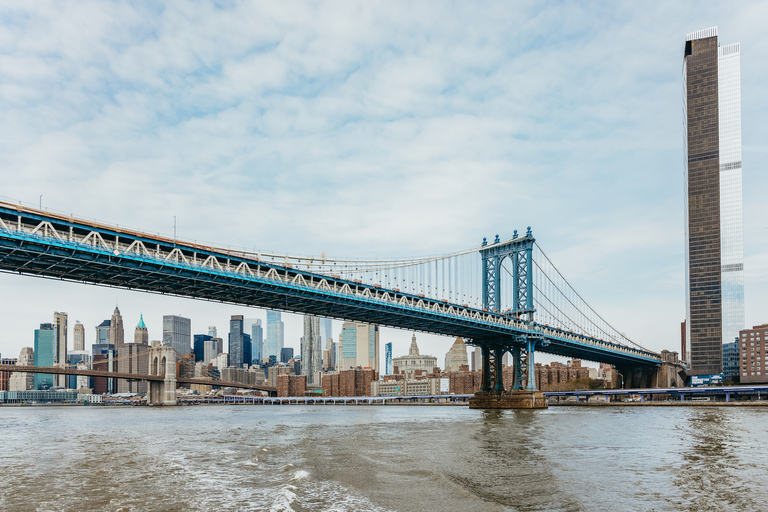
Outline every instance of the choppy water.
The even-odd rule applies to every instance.
[[[759,408],[610,408],[562,407],[541,411],[473,411],[460,407],[414,406],[266,406],[200,407],[166,408],[55,407],[0,408],[0,511],[208,511],[212,510],[327,511],[435,511],[630,510],[635,511],[768,510],[768,414]]]

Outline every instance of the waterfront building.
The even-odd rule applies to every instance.
[[[305,395],[307,387],[308,375],[301,375],[281,374],[276,377],[277,397],[302,397]]]
[[[205,349],[206,343],[212,340],[211,336],[207,334],[194,334],[193,337],[193,350],[195,361],[204,362],[206,365],[210,360],[210,359],[206,361],[205,356],[206,358]]]
[[[54,333],[55,353],[53,366],[65,367],[67,362],[67,335],[68,331],[67,318],[67,313],[59,312],[55,312],[53,325]],[[57,386],[67,388],[67,375],[55,375],[54,380]]]
[[[393,372],[392,346],[392,342],[390,342],[385,344],[385,366],[384,375],[391,375]]]
[[[319,317],[311,315],[304,315],[304,335],[301,339],[301,375],[306,376],[306,384],[312,386],[316,386],[321,383],[315,380],[315,374],[321,371],[322,365],[322,346],[321,323]]]
[[[264,353],[264,340],[262,323],[260,319],[252,320],[251,329],[251,364],[257,364],[261,365],[263,363]]]
[[[457,372],[463,364],[469,368],[469,366],[466,345],[461,337],[458,337],[445,356],[445,365],[444,372]]]
[[[686,348],[690,351],[686,358],[690,364],[689,375],[713,375],[723,373],[722,346],[737,337],[744,323],[741,127],[740,69],[740,44],[719,46],[716,27],[687,34],[684,55],[684,97],[686,156],[685,161],[686,211]]]
[[[8,385],[9,391],[24,391],[34,389],[34,373],[13,372],[9,379]],[[34,349],[31,347],[24,347],[21,350],[17,363],[18,366],[34,366]]]
[[[134,343],[148,346],[149,344],[148,330],[143,320],[143,315],[144,314],[140,315],[140,320],[135,329],[134,338]]]
[[[29,390],[27,391],[4,391],[0,392],[0,403],[9,404],[38,403],[73,403],[87,399],[83,396],[79,396],[76,391],[40,390]]]
[[[723,344],[723,382],[738,382],[740,371],[740,355],[739,338],[735,338],[734,342]]]
[[[367,368],[372,368],[377,374],[379,371],[379,329],[378,325],[364,323],[346,322],[342,325],[342,329],[339,341],[339,345],[340,361],[336,369],[346,369],[358,367]]]
[[[279,362],[285,364],[287,364],[290,360],[294,358],[294,349],[290,347],[285,347],[281,349]]]
[[[383,380],[373,381],[371,384],[371,390],[372,396],[412,396],[427,395],[432,396],[440,394],[440,378],[434,377],[429,378],[411,379]]]
[[[370,368],[352,368],[334,373],[324,374],[321,377],[321,384],[323,391],[323,396],[371,396],[371,390],[372,382],[378,380],[378,373],[374,370]]]
[[[39,329],[35,330],[34,339],[34,366],[39,367],[53,367],[56,357],[56,343],[54,327],[52,323],[42,323]],[[55,384],[53,374],[48,374],[36,373],[34,376],[34,389],[38,390],[52,388]]]
[[[274,356],[279,359],[281,351],[284,346],[284,323],[281,319],[281,313],[277,311],[267,311],[267,335],[266,352],[265,357]]]
[[[768,376],[767,372],[768,364],[768,352],[766,349],[766,339],[768,339],[768,324],[762,324],[753,327],[752,329],[744,329],[739,332],[741,369],[740,384],[768,383]]]
[[[83,324],[78,321],[77,320],[73,330],[73,346],[75,351],[85,351],[85,329]]]
[[[0,371],[0,391],[9,391],[10,379],[14,372],[4,371]],[[17,362],[16,358],[0,358],[0,364],[4,365],[8,365],[15,366]]]
[[[163,318],[163,345],[169,346],[173,347],[176,352],[178,359],[184,355],[191,353],[191,320],[177,315],[165,315]]]
[[[404,374],[406,379],[410,379],[419,374],[424,374],[431,373],[437,365],[437,357],[428,355],[421,355],[416,340],[415,332],[413,333],[408,355],[397,357],[392,360],[393,372],[397,374]]]

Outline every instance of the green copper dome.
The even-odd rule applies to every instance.
[[[136,328],[139,329],[146,329],[146,326],[143,320],[143,313],[140,318],[140,321]]]

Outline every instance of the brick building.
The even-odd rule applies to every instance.
[[[768,336],[768,324],[756,325],[751,329],[744,329],[739,332],[740,381],[742,384],[757,383],[764,383],[768,382],[768,351],[766,351],[766,340]]]
[[[306,391],[307,375],[302,375],[282,374],[276,376],[277,386],[277,396],[280,397],[304,396]]]
[[[378,379],[378,374],[372,368],[355,368],[321,376],[321,384],[324,396],[371,396],[371,383]]]

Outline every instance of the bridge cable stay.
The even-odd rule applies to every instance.
[[[586,301],[573,287],[552,262],[538,244],[534,245],[544,260],[534,257],[534,264],[537,271],[536,274],[544,279],[534,280],[540,297],[549,302],[568,322],[558,319],[558,315],[546,308],[548,314],[564,323],[570,324],[598,338],[607,337],[607,341],[621,344],[630,345],[643,350],[648,350],[621,333],[592,308]],[[572,317],[581,318],[585,323],[575,322]],[[567,315],[564,310],[571,310],[571,314]],[[546,288],[546,293],[543,293],[542,288]],[[542,304],[542,299],[537,301]]]

